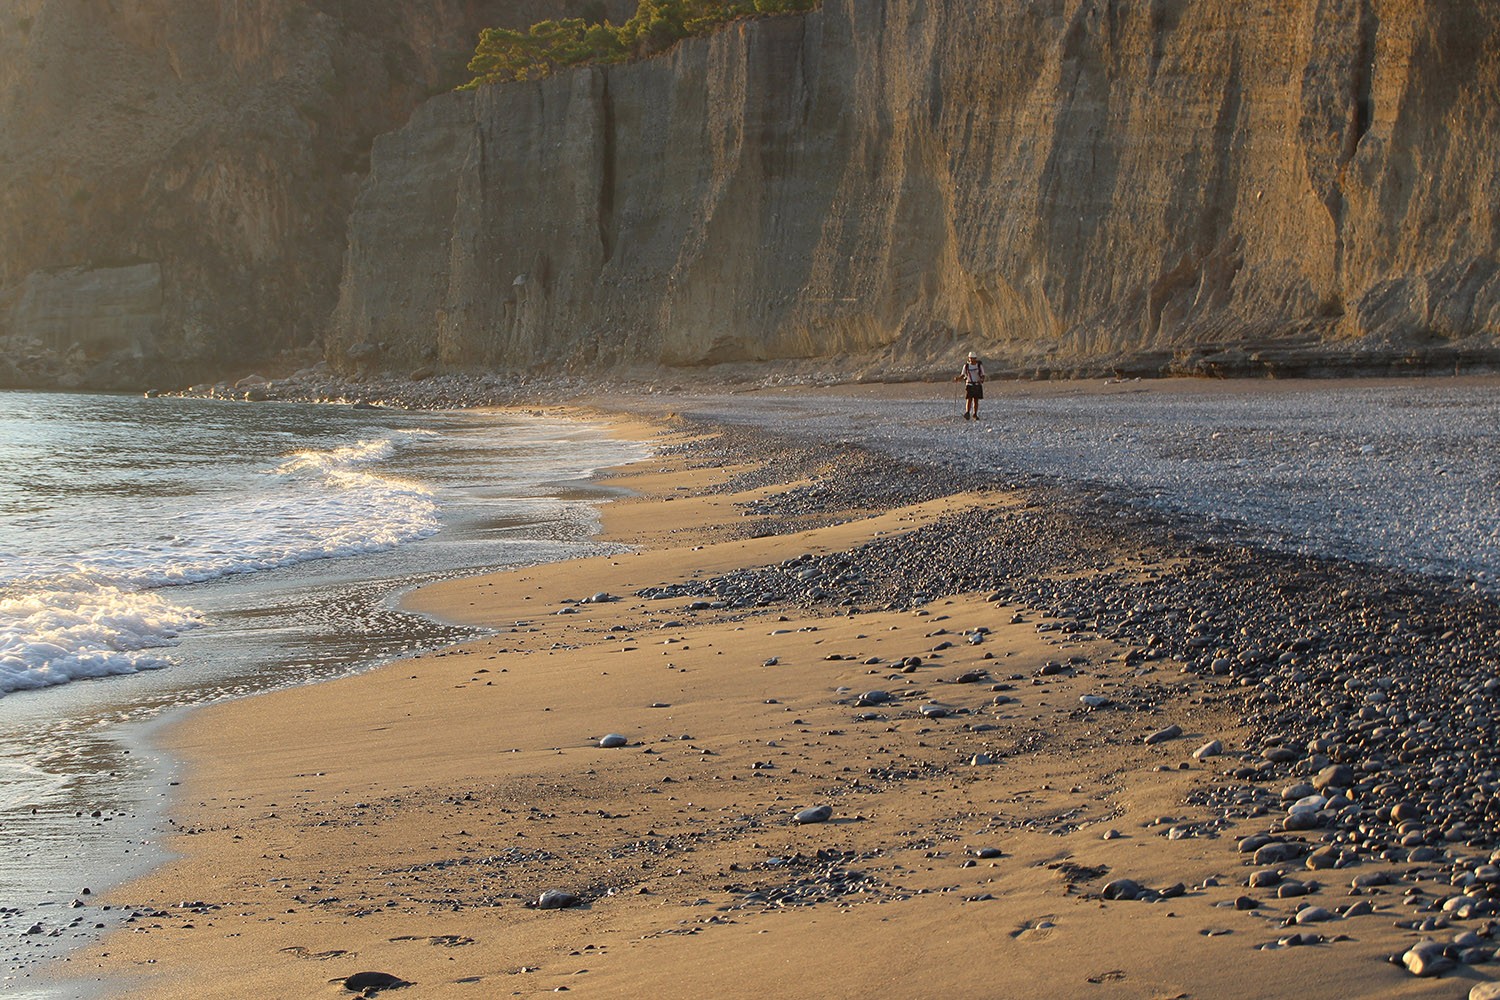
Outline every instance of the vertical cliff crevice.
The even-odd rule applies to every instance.
[[[1368,0],[1360,0],[1356,33],[1357,39],[1350,72],[1349,116],[1350,121],[1340,159],[1345,165],[1354,158],[1360,142],[1370,130],[1374,112],[1372,91],[1376,38],[1379,28],[1379,17]]]
[[[1166,40],[1174,30],[1178,5],[1171,0],[1149,0],[1146,31],[1147,45],[1147,69],[1146,82],[1149,87],[1154,85],[1163,60],[1166,54]]]
[[[609,80],[606,76],[601,79],[600,92],[600,171],[598,205],[597,209],[599,238],[602,258],[606,266],[614,256],[617,237],[617,221],[615,215],[617,142],[615,117]]]

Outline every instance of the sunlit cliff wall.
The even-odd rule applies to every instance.
[[[758,359],[825,358],[851,370],[919,369],[970,345],[1018,368],[1237,371],[1371,370],[1387,362],[1433,367],[1493,356],[1500,328],[1500,169],[1500,6],[1429,0],[946,0],[829,0],[818,14],[739,24],[652,61],[435,98],[403,129],[380,139],[354,211],[329,356],[391,365],[514,365],[548,361],[691,364]]]
[[[739,23],[651,61],[449,94],[480,26],[633,6],[553,0],[0,0],[0,381],[127,385],[245,369],[287,347],[322,353],[339,366],[411,368],[805,360],[833,373],[923,372],[970,345],[1019,370],[1220,372],[1435,369],[1495,357],[1500,328],[1500,5],[1420,0],[830,0],[815,14]]]

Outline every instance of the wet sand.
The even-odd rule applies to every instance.
[[[724,607],[704,585],[739,570],[900,541],[961,516],[1031,519],[1038,505],[1031,492],[961,489],[910,505],[784,502],[818,480],[817,461],[718,449],[696,426],[635,426],[661,453],[610,478],[636,494],[605,507],[605,537],[638,546],[636,552],[443,583],[410,596],[411,608],[495,634],[360,676],[203,709],[166,735],[168,751],[190,762],[174,814],[176,862],[103,901],[135,913],[128,928],[70,961],[62,972],[109,984],[109,994],[158,998],[340,995],[345,976],[377,970],[416,984],[405,996],[468,997],[567,991],[590,996],[1051,997],[1459,996],[1493,967],[1465,966],[1441,980],[1419,979],[1383,960],[1415,943],[1407,887],[1434,895],[1439,872],[1403,863],[1309,872],[1298,859],[1278,867],[1313,884],[1307,897],[1246,888],[1251,866],[1235,840],[1267,828],[1264,801],[1213,794],[1260,751],[1229,679],[1202,674],[1012,589],[940,593],[915,609],[899,601],[774,600]],[[1184,554],[1103,535],[1086,558],[1038,563],[1058,581],[1168,579]],[[1309,901],[1333,911],[1364,901],[1374,912],[1301,927],[1287,923]],[[577,895],[582,906],[550,911],[529,906],[549,889]],[[1148,890],[1141,899],[1106,899],[1106,885],[1126,877]],[[1397,884],[1351,892],[1351,875],[1379,869]],[[797,812],[828,805],[827,822],[796,823]],[[948,559],[928,541],[912,545],[913,559]],[[1216,738],[1227,755],[1196,760],[1191,752]],[[626,736],[626,747],[599,747],[605,734]],[[1269,795],[1289,780],[1265,774]],[[1171,724],[1177,738],[1144,740]]]

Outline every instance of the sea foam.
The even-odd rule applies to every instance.
[[[171,660],[155,650],[175,643],[181,632],[201,624],[196,614],[149,592],[129,592],[79,576],[72,589],[39,590],[22,596],[0,598],[0,693],[47,687],[78,679],[125,674],[167,666]]]
[[[169,666],[173,660],[163,650],[177,644],[182,633],[203,623],[194,611],[163,598],[156,590],[288,566],[307,561],[379,551],[435,533],[440,528],[438,500],[423,486],[379,474],[373,466],[397,453],[402,444],[431,432],[397,431],[330,449],[297,452],[266,468],[251,486],[164,513],[148,536],[123,544],[105,544],[61,558],[0,553],[0,694]]]

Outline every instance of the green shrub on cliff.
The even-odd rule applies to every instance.
[[[735,19],[811,10],[820,0],[639,0],[635,14],[622,25],[573,18],[538,22],[525,31],[495,28],[484,29],[468,69],[474,78],[459,89],[473,89],[488,83],[541,79],[564,67],[613,63],[651,56],[666,50],[681,38],[708,33]]]

